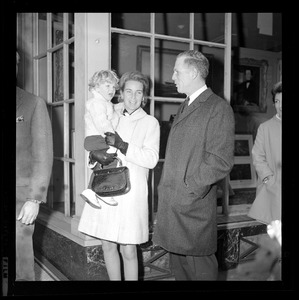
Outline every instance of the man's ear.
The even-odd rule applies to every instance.
[[[198,78],[196,77],[200,75],[200,74],[198,70],[194,67],[192,67],[191,72],[192,72],[191,75],[192,79]]]

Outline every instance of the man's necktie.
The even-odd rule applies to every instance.
[[[183,113],[186,108],[188,107],[188,103],[190,98],[188,97],[187,97],[184,102],[181,109],[181,113]]]

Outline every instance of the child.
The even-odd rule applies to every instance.
[[[93,95],[86,103],[85,123],[86,131],[86,139],[93,140],[95,145],[99,136],[105,137],[104,132],[110,132],[114,133],[119,120],[119,116],[123,106],[123,102],[115,105],[111,103],[111,99],[113,98],[118,87],[118,83],[119,79],[114,71],[106,70],[102,70],[94,73],[89,83],[89,90]],[[98,197],[89,187],[80,194],[82,198],[93,207],[101,208],[99,201],[99,199],[110,205],[118,205],[117,201],[111,197]],[[117,151],[117,149],[110,146],[107,152],[112,153]],[[93,169],[98,162],[93,163],[89,162],[89,167]],[[96,148],[92,150],[100,150]]]

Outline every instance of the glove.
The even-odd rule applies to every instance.
[[[119,136],[117,132],[113,133],[109,132],[105,132],[107,133],[104,133],[106,137],[105,136],[105,140],[107,144],[107,145],[112,146],[120,150],[122,154],[126,155],[128,147],[128,143],[123,141],[120,136]]]
[[[113,162],[115,158],[118,155],[115,153],[106,153],[107,149],[102,149],[104,150],[95,150],[90,152],[89,154],[91,161],[92,162],[96,161],[103,165],[108,165]]]

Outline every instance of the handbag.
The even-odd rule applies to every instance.
[[[99,197],[111,197],[116,196],[123,195],[129,192],[131,188],[129,170],[126,166],[122,166],[122,160],[117,157],[114,158],[118,160],[119,166],[110,168],[102,169],[94,171],[94,176],[92,181],[91,188]]]

